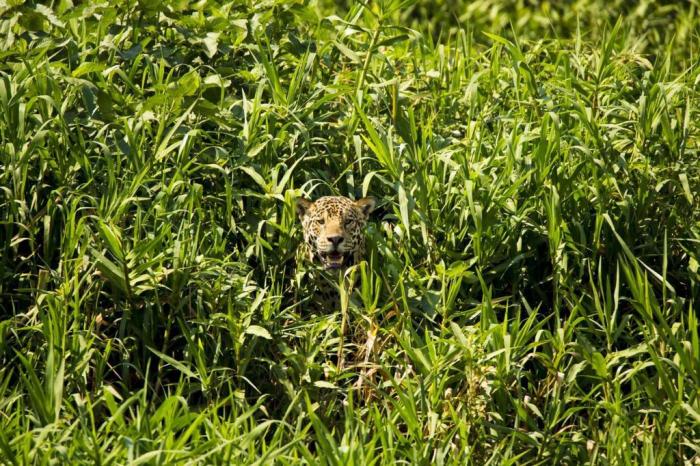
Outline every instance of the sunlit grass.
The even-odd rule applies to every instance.
[[[700,460],[700,343],[697,312],[700,293],[700,184],[697,2],[673,4],[579,1],[566,6],[491,1],[277,2],[127,2],[0,5],[0,464],[298,464],[694,464]],[[342,277],[328,276],[295,264],[295,248],[301,238],[293,203],[300,194],[313,198],[327,194],[377,197],[380,205],[368,230],[368,259]],[[316,298],[316,281],[338,286],[339,300],[332,306]]]

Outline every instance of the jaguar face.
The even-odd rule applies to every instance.
[[[376,205],[376,201],[372,198],[365,198],[355,201],[343,196],[326,196],[313,201],[302,198],[297,201],[297,212],[302,224],[305,244],[308,250],[308,257],[312,262],[316,262],[326,269],[341,269],[359,262],[364,254],[364,231],[369,215]]]

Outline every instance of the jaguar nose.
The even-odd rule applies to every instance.
[[[333,236],[328,236],[326,237],[327,241],[328,241],[333,244],[333,246],[337,248],[343,241],[344,239],[342,235],[331,235]]]

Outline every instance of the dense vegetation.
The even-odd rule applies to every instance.
[[[697,464],[700,460],[700,345],[697,310],[700,297],[700,95],[698,2],[606,1],[444,0],[341,2],[298,0],[45,2],[0,1],[0,464],[294,464]],[[316,283],[298,270],[293,257],[301,236],[293,201],[330,194],[377,197],[380,206],[367,233],[371,254],[344,277],[320,276],[338,285],[338,306],[324,309],[314,298]]]

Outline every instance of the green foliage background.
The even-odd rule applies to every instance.
[[[697,312],[700,291],[699,2],[548,1],[213,1],[33,2],[0,1],[0,464],[229,464],[250,463],[397,464],[696,464],[700,459],[700,347]],[[296,267],[294,256],[300,235],[293,208],[296,196],[374,195],[381,205],[368,232],[371,254],[338,283],[339,303],[326,308],[313,298],[317,282]]]

